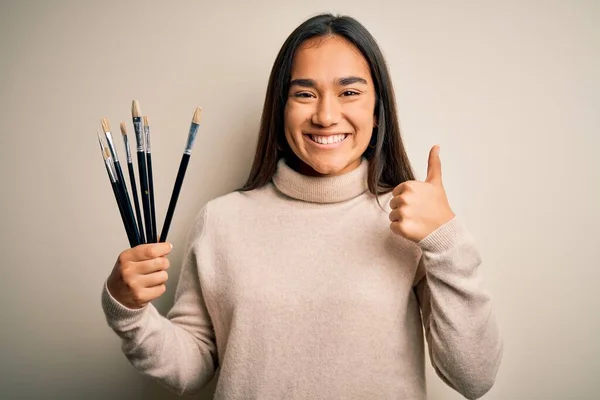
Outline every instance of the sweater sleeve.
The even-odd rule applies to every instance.
[[[112,297],[105,283],[102,293],[102,305],[108,324],[122,340],[122,350],[132,366],[142,373],[156,380],[161,384],[177,394],[194,393],[206,385],[214,376],[217,363],[217,354],[214,331],[202,294],[196,260],[196,245],[201,240],[206,216],[206,208],[204,208],[197,219],[190,235],[188,248],[184,259],[176,291],[174,306],[164,318],[151,303],[139,310],[133,310],[125,307]]]
[[[426,339],[428,343],[430,360],[438,376],[451,387],[469,399],[477,399],[484,395],[493,386],[503,353],[503,341],[494,315],[491,297],[484,287],[480,269],[481,257],[473,239],[461,221],[456,217],[417,243],[423,251],[419,266],[418,275],[422,276],[415,289],[421,308]]]

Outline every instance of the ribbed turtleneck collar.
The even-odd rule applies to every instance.
[[[273,183],[281,192],[288,196],[299,200],[316,203],[333,203],[345,201],[353,198],[365,192],[368,188],[367,180],[368,174],[368,160],[363,157],[360,165],[353,170],[342,175],[336,176],[316,177],[300,174],[289,166],[284,158],[278,161],[276,172],[273,177]]]

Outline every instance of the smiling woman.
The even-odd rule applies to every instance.
[[[310,18],[293,31],[283,45],[274,62],[268,85],[255,157],[248,179],[240,190],[247,191],[266,185],[276,172],[278,160],[283,159],[295,170],[309,176],[334,176],[348,172],[357,167],[363,158],[368,160],[368,187],[371,194],[387,193],[400,183],[414,179],[414,174],[401,139],[393,87],[384,57],[372,35],[357,20],[346,16],[337,17],[327,14]],[[345,139],[340,144],[328,142],[339,142],[343,134]]]
[[[305,42],[296,53],[292,68],[289,95],[284,114],[285,136],[291,149],[301,162],[296,168],[305,175],[340,175],[357,168],[370,141],[375,124],[375,92],[368,64],[358,49],[345,39],[334,35],[323,38],[314,38]]]
[[[215,399],[426,399],[424,335],[429,345],[431,363],[442,380],[469,399],[479,398],[493,386],[503,347],[490,299],[480,277],[480,256],[472,237],[450,208],[442,181],[441,163],[437,146],[430,152],[427,180],[416,182],[401,140],[393,90],[382,54],[369,32],[353,18],[322,15],[307,20],[290,35],[276,58],[269,81],[254,161],[245,187],[210,201],[200,211],[191,233],[173,307],[165,318],[149,302],[163,293],[170,246],[166,243],[139,246],[121,253],[103,291],[103,306],[109,324],[123,340],[123,351],[135,367],[178,393],[194,392],[205,386],[220,368]]]

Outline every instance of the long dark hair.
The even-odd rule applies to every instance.
[[[261,121],[258,141],[252,167],[246,182],[240,190],[245,191],[256,189],[266,184],[272,179],[280,158],[293,155],[285,137],[284,128],[284,110],[288,95],[293,59],[298,48],[308,39],[334,35],[342,37],[359,49],[369,65],[376,93],[376,98],[374,114],[377,122],[369,146],[363,155],[369,160],[368,183],[369,191],[376,195],[388,192],[402,182],[415,179],[413,171],[402,143],[393,88],[386,62],[380,49],[374,38],[362,24],[348,16],[335,16],[331,14],[321,14],[308,19],[295,29],[284,43],[276,58],[269,79]]]

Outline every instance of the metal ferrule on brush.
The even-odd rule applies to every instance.
[[[114,172],[112,168],[112,163],[110,155],[106,150],[105,145],[104,147],[99,131],[98,134],[98,139],[100,148],[102,153],[105,166],[109,175],[109,178],[112,184],[116,182],[116,178]]]
[[[112,156],[114,158],[114,162],[119,162],[115,146],[114,145],[112,137],[111,132],[107,131],[105,134],[107,141],[108,146]]]
[[[150,130],[149,126],[144,126],[145,144],[145,152],[147,153],[151,153],[150,136]]]
[[[108,159],[105,159],[105,164],[111,183],[116,183],[117,181],[117,179],[114,172],[112,168],[112,162],[110,158],[106,158]]]
[[[200,125],[195,123],[191,123],[190,130],[188,135],[187,144],[185,149],[184,154],[191,155],[192,148],[198,131],[199,126]]]
[[[141,117],[133,117],[133,122],[136,139],[137,148],[137,152],[144,152],[144,141],[142,124]]]
[[[123,136],[125,147],[127,162],[128,163],[132,163],[132,159],[130,149],[128,138],[127,136]]]

